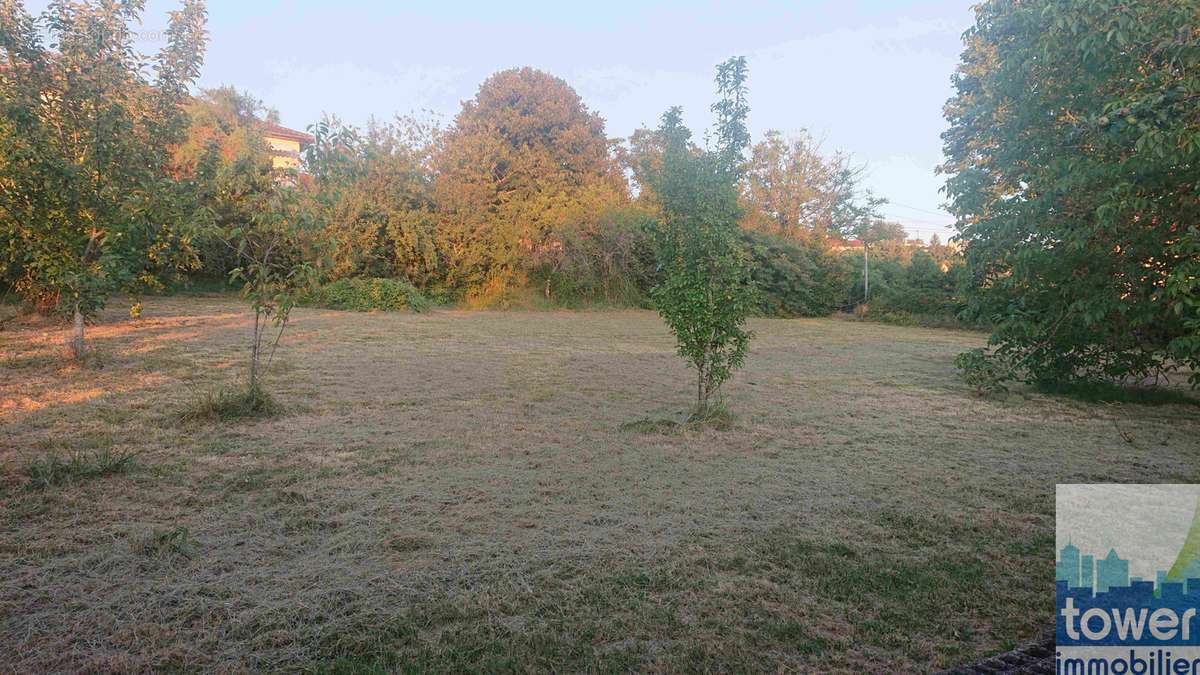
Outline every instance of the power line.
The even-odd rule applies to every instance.
[[[932,215],[952,217],[950,214],[939,211],[933,211],[896,202],[889,200],[885,206],[892,205]]]

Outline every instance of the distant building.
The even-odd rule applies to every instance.
[[[846,251],[857,251],[861,252],[864,248],[864,242],[856,239],[852,240],[845,240],[835,239],[828,242],[829,251],[841,252]]]
[[[1080,587],[1080,550],[1069,543],[1060,550],[1059,562],[1056,565],[1056,581],[1061,580],[1067,582],[1068,588]]]
[[[1093,555],[1083,555],[1081,558],[1081,566],[1080,587],[1086,588],[1090,590],[1094,588],[1094,569],[1095,567]]]
[[[1110,553],[1103,559],[1096,562],[1096,593],[1108,592],[1110,588],[1129,587],[1129,561],[1118,556],[1114,549],[1110,549]]]
[[[313,136],[278,125],[266,123],[264,127],[263,135],[269,147],[272,158],[273,168],[300,171],[300,156],[302,151],[315,140]]]

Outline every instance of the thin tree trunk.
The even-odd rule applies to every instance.
[[[257,372],[260,337],[259,329],[261,312],[256,310],[255,320],[253,330],[253,334],[252,355],[250,367],[250,386],[253,391],[257,386]]]
[[[698,404],[703,415],[707,416],[708,410],[707,401],[710,393],[705,371],[712,368],[711,362],[713,357],[712,347],[715,337],[715,328],[709,332],[704,348],[704,366],[700,368],[698,399]],[[713,280],[715,273],[715,265],[710,253],[708,261],[709,267],[706,288],[706,301],[710,317],[714,306],[713,295]]]
[[[85,326],[84,316],[81,310],[79,302],[75,302],[73,310],[73,336],[71,342],[71,346],[74,358],[78,360],[83,360],[85,353],[85,338],[84,334]]]

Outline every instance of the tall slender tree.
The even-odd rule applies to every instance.
[[[649,170],[648,183],[660,209],[660,223],[651,231],[664,280],[653,289],[652,296],[659,312],[676,337],[679,352],[697,371],[695,419],[707,418],[713,411],[713,395],[744,361],[751,334],[744,326],[752,291],[747,256],[739,245],[738,230],[743,213],[738,201],[745,149],[748,144],[746,86],[747,70],[745,57],[735,57],[719,65],[716,78],[718,100],[711,108],[717,116],[714,147],[702,150],[691,143],[689,130],[682,124],[680,108],[671,108],[663,116],[658,132],[663,153],[661,165]]]

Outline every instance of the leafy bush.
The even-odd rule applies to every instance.
[[[863,313],[856,316],[857,319],[899,326],[959,330],[987,330],[985,325],[973,322],[961,320],[951,313],[938,312],[934,313],[915,313],[902,310],[893,309],[881,303],[874,303]]]
[[[545,298],[558,306],[576,307],[601,305],[647,307],[649,290],[660,280],[649,230],[657,225],[653,214],[647,210],[634,207],[605,209],[581,227],[566,229],[560,233],[561,246],[554,257],[534,270],[535,285],[540,285]]]
[[[370,278],[340,279],[320,286],[313,290],[305,300],[306,304],[332,308],[356,311],[393,311],[408,310],[420,312],[429,310],[433,304],[415,286],[402,279]]]
[[[826,255],[822,250],[754,231],[742,230],[740,239],[752,258],[751,276],[758,290],[750,308],[754,313],[763,316],[790,317],[827,316],[835,310],[843,282],[844,267],[837,258]]]
[[[988,353],[984,348],[977,348],[960,354],[955,358],[955,364],[965,382],[974,388],[979,396],[986,396],[1000,392],[1006,392],[1007,388],[1004,383],[1011,379],[1011,373],[1008,367],[996,355]]]

